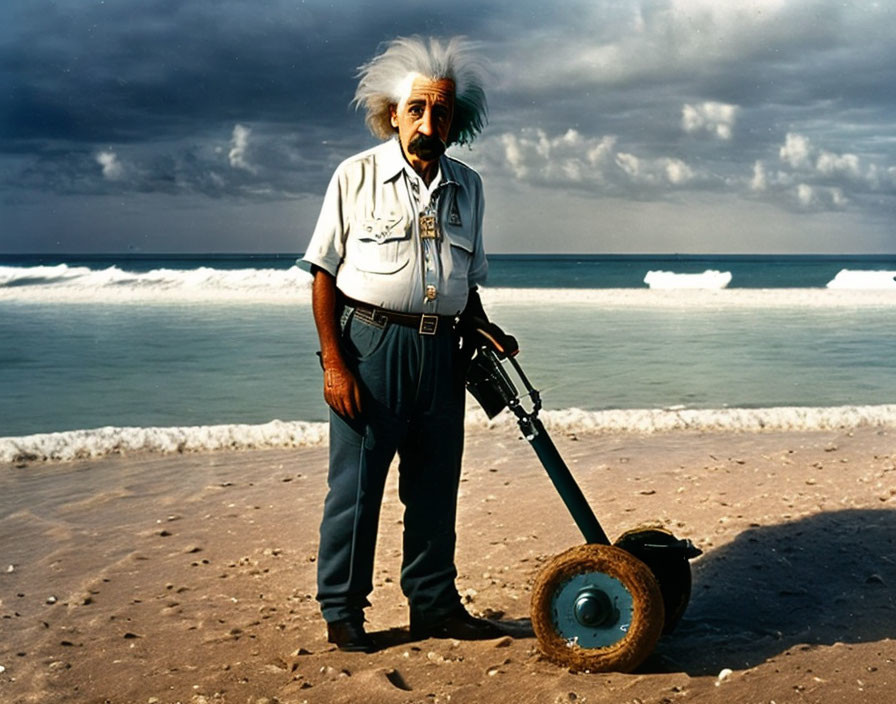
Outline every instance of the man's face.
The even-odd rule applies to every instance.
[[[452,121],[454,104],[454,82],[448,79],[433,80],[419,75],[414,77],[407,98],[391,109],[391,123],[398,131],[399,139],[406,159],[418,173],[428,172],[444,152]]]

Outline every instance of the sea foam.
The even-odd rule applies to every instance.
[[[207,267],[184,270],[163,268],[144,272],[129,272],[114,266],[102,269],[61,264],[56,266],[15,267],[0,265],[0,302],[67,304],[187,304],[226,305],[234,303],[309,304],[311,294],[311,275],[296,265],[288,269],[218,269]],[[829,284],[829,288],[764,289],[685,286],[686,274],[670,274],[673,288],[580,289],[576,288],[482,288],[482,297],[486,304],[531,305],[583,305],[607,308],[799,308],[896,307],[896,285],[885,287],[856,286],[844,287]],[[886,282],[885,272],[856,272],[866,278]],[[711,272],[703,272],[694,281],[709,285]],[[723,277],[729,273],[715,272]]]
[[[883,289],[888,290],[896,290],[896,271],[874,271],[842,269],[826,286],[830,289],[871,290]]]
[[[222,425],[160,428],[114,427],[0,438],[0,464],[34,461],[66,461],[138,453],[182,453],[189,452],[307,447],[325,445],[328,436],[327,423],[274,421],[258,425]],[[542,411],[540,417],[550,432],[602,432],[647,434],[676,431],[725,432],[747,432],[845,430],[863,426],[878,427],[896,427],[896,404],[885,405],[826,407],[787,407],[755,409],[647,409],[588,411],[573,409]],[[467,414],[467,429],[503,432],[518,432],[514,417],[506,411],[491,421],[478,409]]]
[[[731,272],[723,272],[716,270],[707,270],[701,273],[688,274],[656,270],[651,270],[644,276],[644,282],[652,289],[722,289],[727,287],[733,278]]]
[[[273,448],[289,448],[320,445],[326,441],[328,431],[326,423],[275,420],[265,424],[243,424],[173,427],[107,427],[14,437],[0,438],[0,462],[11,462],[41,460],[73,460],[144,452],[159,453],[176,453],[223,450],[239,450]]]
[[[309,297],[312,276],[297,266],[286,269],[218,269],[206,267],[185,270],[164,268],[141,272],[128,272],[115,266],[99,269],[61,264],[54,266],[18,267],[0,266],[0,300],[47,302],[114,303],[143,302],[287,302]]]

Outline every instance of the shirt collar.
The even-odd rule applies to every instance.
[[[386,143],[381,164],[380,171],[383,183],[393,180],[403,171],[407,164],[402,152],[400,143],[397,138],[392,138]]]
[[[393,137],[387,144],[381,166],[382,183],[394,180],[402,171],[406,170],[410,176],[417,176],[404,157],[399,140]],[[455,179],[450,166],[450,160],[443,155],[439,161],[439,168],[441,175],[440,186],[451,184],[457,186],[459,182]]]

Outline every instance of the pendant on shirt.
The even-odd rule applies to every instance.
[[[439,240],[439,235],[436,220],[436,216],[433,214],[421,214],[419,217],[419,229],[421,239]]]
[[[435,300],[437,297],[437,288],[433,285],[427,285],[425,289],[425,299],[429,301]]]

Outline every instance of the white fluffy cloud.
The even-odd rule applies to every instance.
[[[505,133],[496,138],[483,142],[483,148],[500,167],[508,169],[516,179],[558,186],[577,185],[610,189],[625,187],[667,188],[684,186],[696,178],[693,168],[680,159],[668,157],[648,158],[617,150],[617,138],[611,135],[588,138],[573,128],[553,137],[540,128],[528,128],[516,133]]]
[[[710,101],[695,105],[685,104],[682,109],[682,129],[689,133],[707,132],[722,140],[730,140],[738,111],[738,106],[724,103]]]
[[[664,170],[666,177],[671,184],[678,185],[684,184],[694,179],[694,172],[683,160],[672,158],[668,158],[660,160],[660,167]]]
[[[786,133],[783,144],[769,145],[770,159],[753,161],[751,176],[727,178],[706,168],[697,169],[685,159],[669,156],[657,156],[632,149],[621,149],[617,136],[587,137],[573,128],[553,136],[542,128],[527,128],[520,131],[484,139],[480,147],[489,165],[495,166],[517,180],[551,188],[577,187],[599,194],[639,198],[656,196],[682,189],[723,189],[731,194],[767,200],[790,209],[816,211],[846,209],[866,192],[896,189],[896,168],[885,169],[866,163],[856,155],[817,147],[807,136],[794,132]],[[723,162],[725,152],[733,147],[724,142],[714,148]],[[727,115],[727,111],[695,111],[699,115]],[[694,129],[705,129],[709,121]]]
[[[816,148],[808,137],[795,133],[787,133],[784,144],[779,148],[779,156],[781,161],[792,169],[809,173],[821,177],[843,177],[860,180],[868,181],[876,179],[876,168],[867,167],[863,170],[860,158],[856,155],[851,153],[838,154],[827,150]]]
[[[829,196],[830,196],[832,205],[836,208],[844,208],[849,202],[848,198],[843,193],[842,189],[834,187],[829,190]]]
[[[810,143],[808,139],[800,134],[788,133],[785,139],[785,144],[780,147],[779,154],[781,161],[786,162],[792,169],[799,169],[808,168],[810,164]]]
[[[107,180],[112,181],[117,181],[123,178],[125,170],[123,165],[118,158],[115,152],[111,150],[105,150],[95,154],[95,160],[102,168],[103,177]]]
[[[818,147],[806,135],[790,132],[785,135],[785,141],[778,149],[779,169],[772,170],[761,160],[755,162],[749,186],[753,194],[767,193],[772,196],[783,196],[803,209],[824,210],[839,210],[847,208],[855,198],[870,192],[885,192],[894,190],[896,183],[884,174],[894,169],[882,169],[877,165],[862,160],[858,155],[850,153],[839,153]]]
[[[543,129],[524,129],[519,134],[507,133],[500,135],[497,140],[501,147],[500,160],[509,166],[516,179],[534,178],[540,180],[560,179],[566,182],[580,182],[592,179],[600,180],[606,163],[610,160],[616,140],[611,136],[595,139],[586,138],[574,129],[569,129],[565,133],[551,137]]]
[[[664,157],[656,159],[646,159],[627,153],[620,152],[615,156],[615,164],[628,176],[632,183],[653,186],[681,186],[693,180],[695,176],[694,171],[681,159]]]
[[[797,187],[796,192],[799,203],[804,207],[810,207],[816,199],[815,190],[812,186],[801,182]]]
[[[257,168],[247,161],[247,153],[251,131],[250,129],[240,124],[236,124],[234,127],[231,140],[231,147],[228,156],[231,167],[248,171],[253,174],[257,172]]]
[[[835,187],[827,187],[815,186],[804,183],[799,183],[795,190],[796,199],[800,207],[804,209],[839,210],[845,208],[849,202],[842,189]]]
[[[764,164],[760,161],[755,161],[753,171],[753,176],[750,182],[750,189],[755,192],[762,192],[766,190],[768,186],[768,178]]]
[[[829,176],[841,174],[855,178],[861,177],[859,158],[855,155],[849,153],[840,155],[825,151],[819,153],[816,162],[816,168],[819,173]]]

